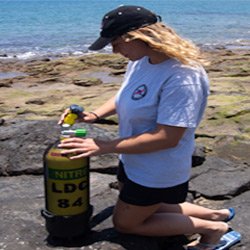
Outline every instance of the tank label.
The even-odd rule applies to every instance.
[[[66,170],[52,169],[48,169],[48,173],[49,179],[60,180],[69,180],[78,179],[83,177],[86,176],[87,172],[86,174],[87,169],[85,168],[80,168],[78,169]]]
[[[47,177],[47,184],[46,182],[47,190],[47,209],[51,212],[57,215],[74,215],[82,213],[86,211],[88,207],[88,175],[88,171],[87,167],[82,167],[68,170],[48,168]]]

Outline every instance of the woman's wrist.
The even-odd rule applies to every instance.
[[[96,119],[94,120],[96,121],[100,120],[100,116],[94,112],[90,111],[89,113],[95,116]]]

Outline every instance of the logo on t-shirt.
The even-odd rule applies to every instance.
[[[141,85],[135,89],[132,95],[132,99],[134,100],[138,100],[143,98],[147,93],[147,86],[144,84]]]

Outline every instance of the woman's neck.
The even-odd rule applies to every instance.
[[[170,57],[160,52],[153,51],[148,55],[149,58],[149,62],[152,64],[157,64],[162,63],[162,62],[167,60],[171,58]]]

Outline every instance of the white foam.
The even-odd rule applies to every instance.
[[[38,56],[38,54],[34,52],[24,52],[26,53],[18,54],[17,53],[16,58],[24,60],[36,57]]]

